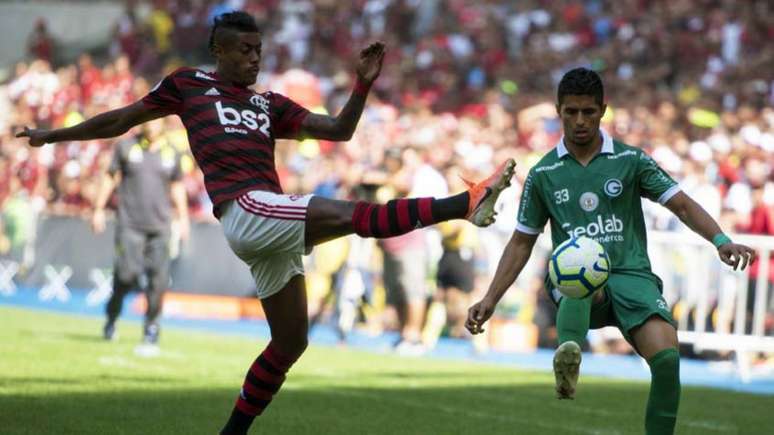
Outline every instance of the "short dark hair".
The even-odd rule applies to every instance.
[[[242,11],[233,11],[218,15],[214,20],[211,31],[208,45],[211,50],[213,48],[218,31],[223,30],[230,30],[240,32],[259,32],[259,28],[253,16],[246,12]]]
[[[596,103],[602,106],[604,102],[604,89],[602,81],[599,75],[594,71],[586,68],[580,67],[571,70],[564,74],[558,86],[557,97],[557,103],[561,105],[564,97],[567,95],[589,95],[594,97]]]

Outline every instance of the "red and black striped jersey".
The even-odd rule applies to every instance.
[[[282,194],[274,160],[275,139],[298,137],[301,124],[309,111],[288,98],[274,92],[256,93],[248,88],[238,87],[222,82],[215,73],[208,73],[192,68],[180,68],[164,78],[142,101],[147,107],[164,109],[181,117],[186,129],[192,153],[204,175],[205,186],[214,206],[215,215],[219,217],[219,205],[252,190],[264,190]]]

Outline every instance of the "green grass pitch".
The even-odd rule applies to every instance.
[[[0,433],[6,435],[39,434],[103,435],[108,434],[216,434],[229,413],[247,368],[263,347],[266,341],[169,328],[163,330],[161,356],[151,359],[134,356],[134,347],[139,341],[140,326],[132,322],[121,323],[119,342],[105,343],[99,337],[101,320],[0,306]],[[313,345],[292,370],[284,387],[265,414],[257,420],[250,434],[385,434],[641,434],[647,384],[588,377],[582,378],[576,401],[555,400],[551,373],[524,371],[499,366],[433,359],[418,359]],[[770,433],[774,397],[686,387],[683,391],[677,434],[743,434]]]

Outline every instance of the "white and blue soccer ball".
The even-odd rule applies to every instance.
[[[597,290],[605,286],[609,276],[610,260],[603,246],[593,239],[586,237],[572,237],[556,247],[551,256],[549,264],[549,276],[552,283],[563,295],[572,298],[584,298],[590,296]]]

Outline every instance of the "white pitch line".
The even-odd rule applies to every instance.
[[[126,368],[136,368],[140,365],[127,358],[120,356],[102,356],[98,358],[98,362],[103,365],[110,366],[114,366]]]
[[[560,403],[557,399],[541,404],[566,411],[603,417],[629,415],[634,415],[635,411],[620,410],[616,411],[609,411],[604,409],[581,406],[576,403]],[[683,418],[678,415],[677,425],[706,429],[712,431],[737,435],[739,431],[737,427],[718,422],[703,420],[694,420]],[[500,403],[520,404],[522,402],[509,394],[499,393],[483,393],[472,391],[465,394],[477,400],[494,401]],[[322,377],[346,379],[336,371],[317,368],[312,370],[311,372]],[[523,422],[525,421],[512,417],[495,416],[485,413],[479,413],[475,415],[472,411],[465,411],[473,417],[498,419],[502,420]],[[385,386],[405,386],[405,379],[380,379],[380,383]],[[617,432],[575,429],[581,433],[605,434],[617,434]],[[519,395],[542,396],[542,394],[528,390],[519,391]],[[340,394],[373,396],[365,393],[351,391]],[[406,400],[398,401],[410,406],[429,407],[423,402],[419,405],[412,405]],[[457,408],[439,409],[440,410],[453,413],[460,412]],[[486,388],[490,385],[482,384],[475,386]],[[464,387],[461,385],[449,385],[449,387]],[[528,424],[541,425],[538,423],[529,421]],[[548,428],[558,428],[549,424]],[[299,389],[306,389],[298,385]],[[494,385],[490,387],[496,388],[498,386]]]
[[[553,408],[557,408],[563,411],[571,411],[592,415],[605,416],[603,417],[611,416],[634,415],[634,411],[619,410],[617,411],[610,411],[603,409],[584,406],[580,406],[575,403],[569,402],[561,403],[557,400],[552,400],[546,404]],[[731,434],[738,434],[739,430],[737,427],[719,422],[706,420],[695,420],[683,418],[678,415],[677,425],[699,428]],[[498,402],[502,402],[518,404],[519,400],[514,400],[511,395],[505,394],[488,394],[472,392],[469,395],[486,399],[496,398]],[[519,391],[520,395],[528,394],[537,395],[529,391]]]
[[[738,434],[739,430],[736,426],[732,426],[712,421],[702,420],[682,420],[678,414],[677,424],[680,425],[698,428],[720,432],[731,434]]]

